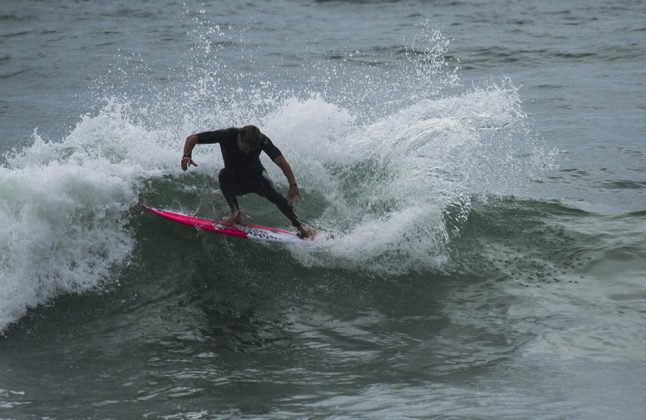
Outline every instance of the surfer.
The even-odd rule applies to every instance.
[[[277,206],[299,232],[301,238],[305,239],[313,236],[315,232],[312,228],[303,224],[293,210],[293,206],[300,198],[300,192],[293,172],[289,164],[280,151],[256,126],[248,125],[242,128],[231,128],[194,134],[190,135],[186,138],[181,165],[182,170],[186,171],[191,165],[198,166],[192,159],[192,151],[197,144],[208,144],[219,143],[224,162],[224,167],[219,173],[219,182],[220,188],[231,210],[231,215],[222,219],[223,223],[230,225],[242,223],[242,214],[238,205],[237,196],[249,193],[256,193],[264,197]],[[288,180],[289,186],[289,191],[286,198],[278,191],[268,175],[259,158],[261,151],[265,152],[282,171]]]

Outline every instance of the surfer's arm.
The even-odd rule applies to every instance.
[[[296,201],[300,200],[300,194],[296,180],[290,165],[285,158],[281,154],[275,158],[273,160],[276,165],[280,167],[287,179],[289,184],[289,191],[287,196],[288,204],[293,205]]]
[[[197,165],[192,159],[192,152],[195,146],[198,142],[198,135],[194,134],[187,137],[185,143],[183,151],[183,156],[181,162],[181,167],[183,171],[186,171],[190,165],[197,166]]]

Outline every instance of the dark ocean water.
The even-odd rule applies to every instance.
[[[646,405],[646,4],[642,1],[478,1],[414,1],[76,2],[0,1],[0,418],[98,418],[339,417],[642,418]],[[223,163],[216,146],[199,146],[193,154],[199,166],[184,174],[179,167],[184,138],[192,132],[255,123],[279,146],[297,174],[303,197],[297,212],[321,231],[315,247],[273,246],[208,235],[142,213],[137,202],[215,218],[227,210],[215,176]],[[289,222],[260,196],[246,196],[240,201],[250,222],[285,227]],[[267,158],[264,164],[283,192],[287,181]]]

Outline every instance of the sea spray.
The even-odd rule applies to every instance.
[[[61,293],[80,292],[116,281],[110,275],[112,269],[125,262],[134,246],[134,241],[128,229],[129,210],[136,200],[141,179],[161,174],[166,169],[163,149],[157,148],[147,135],[148,131],[129,122],[123,107],[109,104],[95,117],[85,116],[62,142],[45,141],[35,132],[32,145],[7,157],[7,164],[0,168],[0,213],[3,226],[0,242],[2,253],[0,277],[0,328],[19,318],[29,308],[45,302]],[[153,153],[158,159],[149,159]]]
[[[457,87],[455,70],[444,67],[441,57],[449,43],[437,33],[427,55],[419,53],[421,46],[404,48],[404,66],[389,74],[388,69],[375,68],[366,75],[354,74],[346,60],[328,66],[314,63],[314,76],[298,89],[285,89],[258,74],[237,74],[233,84],[217,52],[202,61],[203,43],[196,44],[196,60],[187,67],[185,84],[164,86],[153,95],[105,91],[96,112],[84,116],[62,141],[44,140],[36,132],[31,145],[5,157],[6,163],[0,169],[0,210],[5,228],[0,236],[2,288],[0,296],[0,330],[21,317],[25,311],[62,293],[77,293],[119,281],[114,271],[127,262],[136,245],[130,222],[138,201],[151,196],[157,207],[189,206],[188,211],[206,210],[212,218],[214,209],[225,207],[217,186],[217,170],[223,165],[217,146],[199,146],[193,155],[200,166],[185,174],[180,171],[178,162],[184,137],[193,132],[255,122],[282,149],[298,176],[305,202],[298,210],[302,217],[321,229],[321,245],[312,251],[292,247],[289,252],[303,265],[369,270],[384,274],[437,269],[446,262],[446,246],[468,215],[471,194],[509,195],[549,163],[528,128],[516,88],[508,80],[456,93],[442,93],[442,87]],[[285,187],[281,172],[267,160],[265,165],[280,187]],[[259,211],[251,205],[245,209],[252,215]],[[196,198],[187,201],[187,190]],[[411,73],[401,77],[408,65]],[[221,29],[212,34],[221,38]],[[439,77],[438,70],[450,73]]]

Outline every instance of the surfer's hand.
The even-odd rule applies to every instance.
[[[181,159],[181,167],[183,171],[186,171],[190,165],[192,165],[197,167],[197,165],[191,158],[185,157]]]
[[[289,205],[292,206],[301,199],[299,190],[297,185],[296,184],[292,184],[287,195],[287,200]]]

